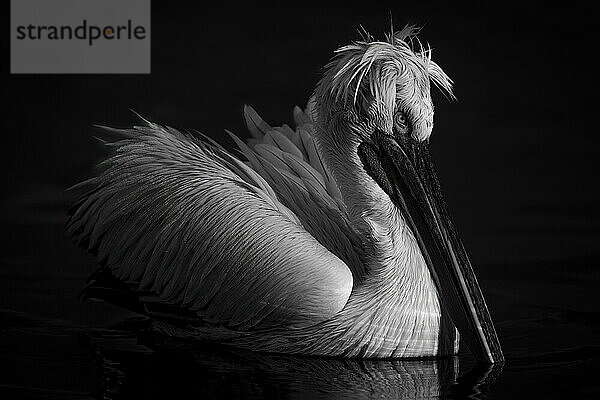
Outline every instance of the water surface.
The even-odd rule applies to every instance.
[[[505,365],[491,367],[477,366],[466,349],[457,357],[435,360],[353,361],[257,354],[210,345],[193,344],[150,334],[143,318],[103,303],[79,303],[75,299],[95,261],[74,247],[62,233],[63,210],[70,197],[62,191],[55,196],[34,198],[35,208],[24,207],[16,213],[3,216],[9,227],[1,239],[12,244],[4,253],[0,270],[0,391],[12,398],[162,398],[176,394],[215,398],[434,398],[442,397],[506,398],[590,396],[600,390],[596,377],[600,361],[598,330],[600,316],[590,295],[598,286],[598,257],[515,264],[487,264],[476,267],[507,358]]]

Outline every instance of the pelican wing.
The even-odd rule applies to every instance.
[[[103,164],[103,172],[80,185],[88,189],[70,212],[66,230],[79,244],[97,255],[101,263],[109,268],[115,277],[134,286],[138,290],[155,294],[160,301],[192,311],[206,322],[240,330],[257,329],[283,325],[304,326],[324,320],[342,309],[350,294],[353,284],[352,274],[344,262],[321,244],[304,228],[296,215],[280,201],[270,185],[254,170],[205,137],[200,139],[147,121],[145,126],[113,131],[120,139],[108,145],[115,147],[114,152]]]
[[[232,133],[229,133],[247,159],[249,164],[274,190],[279,200],[296,215],[302,224],[310,234],[345,263],[353,273],[355,285],[364,277],[364,265],[361,261],[361,242],[358,234],[350,223],[338,186],[323,161],[314,138],[314,125],[310,117],[298,107],[294,108],[295,131],[286,125],[279,127],[272,127],[261,118],[252,107],[246,106],[244,110],[246,122],[252,136],[246,145]]]

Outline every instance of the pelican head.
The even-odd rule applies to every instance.
[[[396,223],[402,225],[400,231],[408,227],[419,247],[435,285],[441,305],[452,318],[461,335],[478,358],[494,362],[503,358],[487,308],[466,253],[449,217],[428,150],[429,140],[433,130],[434,109],[430,91],[432,85],[440,89],[447,97],[452,98],[452,81],[431,58],[432,52],[417,40],[415,27],[408,26],[398,32],[388,34],[385,41],[376,41],[366,33],[362,40],[340,48],[329,63],[309,105],[308,111],[316,122],[316,139],[325,160],[335,177],[350,213],[358,225],[366,220],[366,228]],[[373,241],[382,242],[381,235]]]
[[[417,29],[408,25],[402,30],[388,35],[386,41],[375,41],[367,33],[362,40],[338,49],[335,56],[325,68],[325,72],[316,90],[311,111],[322,127],[327,126],[333,129],[321,130],[320,140],[325,140],[330,147],[339,147],[369,138],[376,130],[391,135],[411,136],[416,141],[426,141],[432,133],[434,112],[430,91],[431,84],[439,88],[447,97],[454,98],[452,91],[452,81],[446,74],[431,58],[432,52],[430,48],[425,49],[416,37]],[[413,49],[411,43],[414,39],[418,44],[419,50]]]

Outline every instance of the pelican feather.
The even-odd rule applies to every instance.
[[[447,213],[426,145],[433,128],[433,106],[429,90],[431,82],[452,97],[452,81],[431,58],[431,49],[416,38],[417,28],[408,26],[378,42],[364,31],[362,40],[336,50],[305,109],[293,108],[294,127],[270,125],[251,106],[244,106],[244,119],[251,136],[246,141],[226,130],[239,149],[235,156],[203,133],[187,133],[140,118],[143,123],[127,129],[103,128],[117,139],[102,141],[111,151],[98,174],[75,187],[85,191],[69,212],[66,230],[73,240],[98,258],[101,268],[93,276],[82,297],[99,297],[153,317],[155,328],[171,335],[207,340],[260,351],[310,355],[370,358],[397,357],[428,357],[457,354],[459,339],[456,323],[476,358],[491,362],[502,360],[500,347],[486,306],[469,261]]]
[[[88,191],[71,211],[67,230],[77,242],[97,254],[99,259],[120,279],[156,294],[163,300],[195,312],[208,322],[237,329],[245,329],[284,324],[299,326],[316,323],[338,312],[345,304],[352,288],[352,276],[347,266],[305,230],[296,215],[268,190],[263,190],[268,183],[242,162],[206,141],[157,124],[150,123],[133,129],[111,130],[121,136],[120,140],[111,144],[116,150],[103,164],[105,168],[100,175],[86,183]],[[248,305],[243,316],[236,312],[241,303]]]

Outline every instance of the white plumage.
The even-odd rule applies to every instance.
[[[451,94],[451,81],[431,59],[431,51],[413,52],[406,40],[415,34],[410,27],[379,43],[368,39],[340,49],[328,66],[306,111],[294,108],[295,129],[288,126],[271,127],[249,106],[243,112],[252,138],[246,143],[230,132],[244,158],[234,156],[209,138],[194,136],[150,122],[128,129],[109,129],[120,139],[107,144],[115,149],[99,175],[79,185],[88,189],[70,213],[67,229],[76,242],[96,254],[105,274],[91,282],[89,297],[107,297],[118,292],[138,305],[134,308],[155,317],[157,327],[170,334],[216,341],[255,350],[300,354],[353,357],[416,357],[454,354],[458,349],[458,335],[448,315],[442,310],[436,285],[416,239],[401,211],[382,187],[365,171],[358,154],[358,145],[375,129],[391,131],[401,112],[415,140],[426,140],[431,132],[433,113],[429,91],[430,79]],[[106,281],[106,271],[116,282]]]

